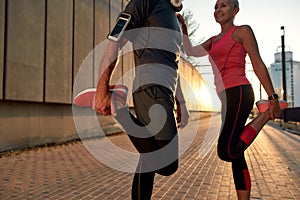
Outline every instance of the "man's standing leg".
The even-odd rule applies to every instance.
[[[167,176],[175,173],[178,168],[178,146],[177,129],[174,114],[174,101],[173,92],[162,86],[153,86],[137,92],[133,95],[136,114],[139,120],[146,125],[150,124],[151,121],[149,113],[151,107],[156,104],[161,105],[166,113],[166,120],[161,130],[157,133],[151,133],[151,129],[149,132],[153,136],[148,138],[140,138],[130,137],[131,140],[141,154],[139,164],[134,178],[132,190],[133,196],[138,199],[151,199],[155,173]],[[162,116],[160,113],[154,113],[158,118]],[[152,153],[158,151],[158,153]],[[156,130],[155,126],[154,130]]]

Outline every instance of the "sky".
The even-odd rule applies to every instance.
[[[281,52],[281,35],[282,33],[281,26],[285,26],[285,51],[293,51],[293,59],[296,61],[300,61],[300,22],[296,21],[300,19],[300,0],[239,0],[240,6],[240,10],[235,19],[235,25],[250,25],[254,32],[262,59],[268,68],[274,61],[274,53]],[[193,13],[193,18],[199,25],[197,33],[196,32],[198,39],[203,39],[204,41],[212,36],[220,33],[220,25],[216,23],[213,14],[216,0],[183,0],[183,11],[187,9]],[[213,84],[213,76],[209,66],[204,66],[210,63],[206,60],[200,60],[200,65],[204,65],[203,67],[199,67],[198,69],[211,87]],[[256,77],[251,69],[252,69],[249,58],[247,58],[247,76],[251,83],[252,79],[253,79],[255,85],[257,85],[257,81]],[[254,88],[256,100],[261,96],[256,93],[259,91],[259,84]]]
[[[239,0],[240,4],[240,10],[235,19],[235,25],[243,25],[245,24],[250,25],[253,30],[257,40],[261,56],[267,67],[274,62],[274,53],[278,51],[281,52],[281,26],[285,26],[285,37],[286,51],[288,50],[292,51],[294,60],[300,61],[300,22],[296,20],[300,19],[300,0]],[[201,38],[207,39],[212,36],[220,33],[220,26],[215,21],[213,15],[214,7],[216,0],[183,0],[184,9],[188,9],[193,12],[194,17],[193,19],[199,24],[199,28],[197,34]]]

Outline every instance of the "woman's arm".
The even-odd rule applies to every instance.
[[[193,46],[188,35],[188,32],[187,27],[183,18],[182,15],[178,14],[177,15],[178,19],[182,26],[183,38],[183,43],[184,49],[186,53],[188,56],[201,57],[206,55],[209,53],[207,53],[210,48],[211,44],[211,38],[199,45]]]
[[[260,55],[258,45],[254,34],[250,26],[244,25],[245,26],[238,27],[234,33],[233,36],[234,39],[242,44],[249,56],[255,73],[259,80],[263,86],[268,96],[270,96],[274,94],[275,93],[272,82],[267,69]],[[279,116],[280,112],[280,106],[279,108],[278,100],[273,100],[269,102],[271,102],[270,109],[270,115],[277,117]]]

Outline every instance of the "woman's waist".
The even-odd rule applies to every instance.
[[[250,83],[246,76],[243,76],[239,77],[230,77],[223,79],[215,79],[215,84],[217,92],[219,92],[226,89],[242,85],[250,85]]]

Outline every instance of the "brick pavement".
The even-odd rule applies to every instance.
[[[19,199],[107,199],[130,199],[130,191],[133,174],[117,171],[106,166],[92,156],[80,141],[59,146],[38,148],[31,150],[19,152],[0,158],[0,199],[4,200]],[[252,180],[252,199],[300,199],[300,162],[299,151],[300,137],[284,131],[276,129],[270,126],[266,126],[253,144],[245,153]],[[198,200],[207,199],[211,200],[236,199],[230,164],[217,159],[215,146],[204,158],[199,159],[199,151],[211,120],[207,118],[200,120],[199,131],[193,143],[180,159],[180,167],[176,174],[169,177],[156,176],[153,196],[153,200],[164,199],[177,199]],[[112,142],[125,149],[133,149],[125,134],[108,137]],[[197,122],[193,121],[191,125]]]

